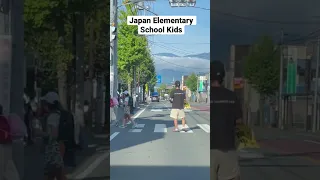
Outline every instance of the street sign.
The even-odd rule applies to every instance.
[[[243,78],[234,78],[233,85],[234,89],[242,89],[244,84]]]
[[[287,68],[287,74],[286,89],[286,93],[291,94],[295,94],[296,92],[296,81],[297,67],[295,62],[292,61],[288,63]]]
[[[157,75],[157,83],[162,83],[162,80],[161,75]]]

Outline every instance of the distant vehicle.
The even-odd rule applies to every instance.
[[[152,96],[151,99],[152,102],[159,102],[160,100],[159,93],[158,92],[154,92],[150,95]]]

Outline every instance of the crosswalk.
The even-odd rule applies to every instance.
[[[133,133],[140,133],[146,131],[146,128],[151,128],[153,129],[153,133],[165,133],[172,132],[172,130],[167,130],[173,128],[172,126],[168,127],[167,124],[155,124],[151,125],[141,124],[137,124],[136,128],[128,129],[128,132]],[[210,125],[206,124],[198,124],[195,126],[188,126],[186,123],[185,128],[188,130],[186,131],[180,131],[180,133],[194,133],[194,130],[197,129],[201,130],[206,133],[210,133]],[[179,129],[183,129],[182,125],[179,125]]]

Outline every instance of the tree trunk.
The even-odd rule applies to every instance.
[[[95,117],[94,112],[95,114],[95,97],[93,97],[93,89],[94,68],[94,49],[94,27],[92,22],[91,20],[90,34],[89,32],[90,39],[90,43],[89,60],[89,79],[88,77],[89,84],[90,102],[88,116],[86,117],[90,118],[85,121],[92,125],[92,121]]]
[[[64,109],[68,109],[67,96],[68,89],[67,86],[67,76],[66,72],[65,72],[59,68],[58,69],[58,93],[60,97],[60,103]]]
[[[263,127],[265,123],[264,122],[264,110],[265,98],[261,96],[259,102],[259,111],[260,109],[259,117],[260,115],[259,119],[260,123],[259,121],[259,125]]]

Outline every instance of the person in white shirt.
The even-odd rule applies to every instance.
[[[120,127],[119,125],[120,128],[124,128],[126,127],[126,123],[129,121],[131,121],[132,125],[132,128],[135,128],[136,126],[136,125],[135,121],[131,118],[130,108],[129,99],[130,101],[130,96],[127,90],[126,92],[125,90],[124,94],[125,98],[124,96],[124,116],[123,123]]]

